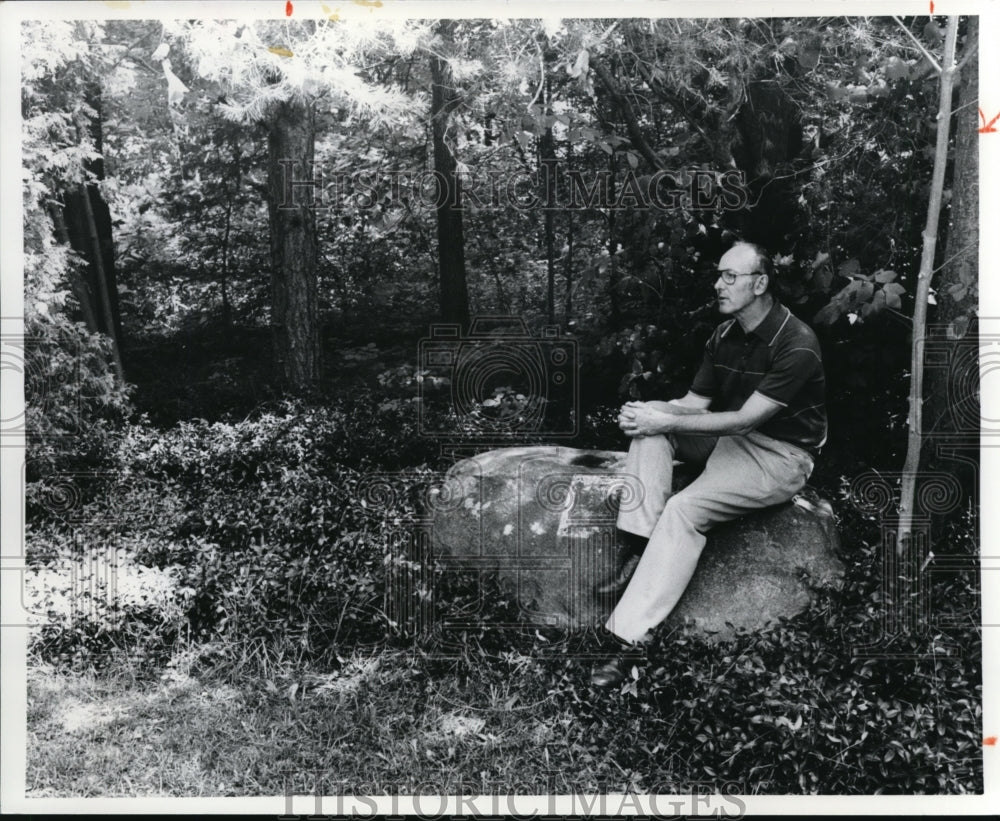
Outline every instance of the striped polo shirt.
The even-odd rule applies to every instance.
[[[757,429],[760,433],[800,447],[815,455],[826,440],[825,380],[818,340],[811,328],[792,314],[789,309],[775,300],[772,308],[756,328],[747,334],[735,318],[720,324],[706,344],[704,358],[691,386],[691,392],[712,400],[711,411],[737,411],[755,390],[783,407]]]

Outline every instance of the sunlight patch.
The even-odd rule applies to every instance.
[[[55,718],[62,726],[64,730],[71,733],[94,729],[107,724],[121,717],[124,713],[122,705],[88,704],[72,699],[61,705],[55,710]]]
[[[349,662],[342,670],[325,675],[317,675],[310,677],[309,682],[317,695],[334,694],[353,691],[368,677],[376,671],[380,663],[378,658],[372,658]]]
[[[484,719],[474,716],[469,716],[453,713],[447,713],[442,715],[435,730],[431,731],[428,735],[452,735],[460,737],[470,734],[480,734],[486,723]]]

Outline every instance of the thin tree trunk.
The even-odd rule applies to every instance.
[[[227,188],[227,202],[223,243],[223,261],[221,281],[220,286],[222,303],[223,321],[226,326],[231,325],[231,313],[228,295],[228,282],[230,270],[230,242],[232,215],[234,200],[238,197],[241,179],[240,153],[237,134],[233,132],[231,143],[231,149],[233,153],[233,168],[235,179],[232,192]]]
[[[458,103],[458,97],[452,84],[452,73],[447,61],[433,54],[430,59],[432,82],[431,118],[434,167],[438,183],[442,188],[436,209],[437,221],[438,251],[441,317],[444,322],[459,324],[463,329],[468,328],[470,320],[464,248],[463,218],[461,207],[461,180],[456,171],[456,162],[445,141],[450,115]],[[443,20],[437,29],[447,41],[451,39],[453,23]]]
[[[544,232],[547,266],[547,298],[546,305],[548,324],[555,325],[555,237],[554,222],[556,199],[556,168],[557,162],[552,127],[545,128],[539,143],[539,151],[542,163],[544,191],[542,193],[544,206]]]
[[[279,372],[287,386],[295,391],[303,391],[313,386],[320,376],[321,354],[317,310],[317,245],[312,190],[304,186],[290,186],[289,181],[311,180],[315,137],[315,115],[312,105],[288,101],[279,104],[268,122],[268,197],[271,255],[272,328]]]
[[[567,221],[567,252],[564,264],[565,294],[565,324],[568,326],[572,319],[573,258],[574,248],[574,214],[572,209],[566,209]],[[572,163],[572,141],[567,141],[567,149],[566,166],[568,171]]]
[[[97,281],[98,299],[103,323],[112,345],[112,363],[117,377],[124,383],[124,371],[121,359],[118,339],[115,333],[115,323],[96,223],[86,183],[81,183],[79,187],[87,231],[92,250],[92,261]]]
[[[120,356],[124,359],[126,355],[124,334],[120,314],[110,208],[95,184],[86,188],[89,194],[88,203],[95,224],[104,272],[107,294],[111,309],[111,320],[108,327],[113,329],[113,335],[117,343]],[[85,163],[85,167],[99,181],[106,179],[103,140],[103,101],[100,83],[94,82],[87,85],[86,100],[96,114],[88,120],[97,156]]]
[[[565,323],[567,327],[572,320],[573,302],[572,304],[573,270],[574,234],[574,219],[572,210],[567,210],[568,223],[567,234],[567,252],[564,264],[565,294]]]
[[[590,66],[607,89],[618,110],[622,115],[633,146],[646,160],[652,167],[654,171],[663,170],[663,164],[643,135],[640,125],[633,109],[628,99],[611,73],[599,60],[591,55]]]
[[[609,267],[608,290],[610,305],[610,314],[612,326],[617,328],[620,318],[620,310],[617,287],[618,281],[615,255],[616,247],[615,235],[616,219],[616,211],[613,205],[616,200],[616,188],[615,181],[616,165],[613,153],[609,158],[609,168],[610,172],[609,183],[608,234],[607,245],[609,256]]]
[[[978,57],[975,50],[979,40],[978,17],[973,15],[967,19],[965,52],[970,56],[962,69],[956,112],[953,177],[950,186],[953,193],[942,270],[935,287],[937,302],[933,323],[928,328],[929,343],[939,349],[951,347],[953,355],[976,348],[974,320],[978,307],[979,187]],[[973,401],[978,389],[978,363],[975,356],[963,356],[957,368],[932,368],[927,372],[926,430],[928,434],[962,434],[978,436],[979,413],[967,408],[957,409],[954,404]]]
[[[62,227],[71,247],[89,263],[83,274],[86,288],[77,288],[78,295],[89,292],[91,312],[98,331],[108,336],[113,342],[112,368],[123,374],[124,339],[118,303],[112,224],[110,210],[97,185],[90,182],[68,186],[62,193],[64,206],[60,214]],[[76,121],[77,138],[83,144],[86,130],[90,132],[96,154],[84,163],[85,171],[99,182],[104,179],[102,103],[99,83],[87,84],[84,98],[96,116]]]
[[[947,26],[940,84],[940,98],[935,158],[926,224],[923,235],[923,247],[915,297],[913,325],[908,447],[903,469],[900,508],[900,518],[897,536],[897,553],[903,553],[912,530],[916,486],[922,442],[923,408],[923,359],[927,304],[934,264],[939,219],[942,202],[947,159],[954,80],[958,16],[949,16]]]

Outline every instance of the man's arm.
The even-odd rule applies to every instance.
[[[706,412],[713,400],[690,391],[683,397],[666,403],[676,409],[678,413],[682,414],[701,413]]]
[[[677,432],[682,433],[710,435],[743,435],[756,429],[780,410],[782,406],[755,391],[738,411],[703,412],[711,400],[690,393],[679,401],[680,406],[694,409],[675,413],[655,409],[644,403],[626,403],[620,415],[620,427],[629,436],[647,436]],[[694,404],[695,400],[701,401],[700,407]],[[688,404],[689,397],[693,397]]]

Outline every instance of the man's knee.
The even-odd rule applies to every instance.
[[[717,501],[689,492],[685,489],[675,494],[667,501],[663,515],[677,519],[686,525],[700,532],[704,532],[719,521]]]

